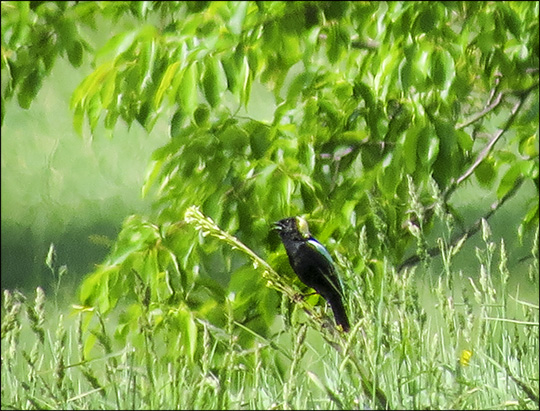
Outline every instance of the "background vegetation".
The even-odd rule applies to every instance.
[[[78,300],[67,317],[64,308],[48,307],[41,287],[33,300],[11,289],[4,292],[2,322],[2,408],[489,408],[538,408],[538,3],[514,2],[2,2],[2,148],[14,103],[28,110],[63,60],[75,68],[80,82],[68,95],[74,129],[87,149],[105,151],[106,136],[116,142],[128,127],[110,158],[96,167],[102,175],[84,195],[99,201],[110,186],[110,163],[146,170],[144,178],[133,178],[152,205],[127,217],[107,256],[80,284]],[[269,231],[271,222],[298,213],[306,216],[315,235],[333,253],[346,286],[353,327],[347,336],[336,331],[323,301],[304,288],[291,271],[277,236]],[[61,164],[54,144],[35,139],[49,153],[44,187],[67,177],[54,167]],[[51,246],[45,265],[57,282],[52,295],[58,297],[67,269]],[[24,217],[20,200],[5,200],[6,189],[16,186],[17,174],[6,180],[2,172],[3,231],[5,210]],[[140,130],[157,139],[148,164],[135,148]],[[2,163],[18,165],[2,151]],[[78,164],[72,156],[64,164]]]

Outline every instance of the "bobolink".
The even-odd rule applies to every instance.
[[[336,323],[340,325],[346,333],[350,330],[350,325],[343,302],[343,288],[335,270],[334,263],[326,248],[313,237],[309,231],[308,222],[303,218],[298,216],[286,218],[274,223],[274,229],[278,231],[287,253],[291,267],[303,283],[312,288],[329,303],[334,313]]]

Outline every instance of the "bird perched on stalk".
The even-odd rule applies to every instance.
[[[286,218],[274,223],[274,229],[278,231],[287,253],[291,267],[303,283],[312,288],[329,303],[333,311],[336,321],[347,333],[350,329],[350,325],[343,302],[343,289],[335,269],[334,263],[326,248],[311,235],[307,221],[303,218],[298,216]]]

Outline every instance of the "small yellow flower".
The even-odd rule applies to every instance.
[[[469,362],[473,354],[473,352],[465,349],[466,350],[462,350],[460,356],[459,361],[462,367],[463,366],[464,367],[469,366]]]

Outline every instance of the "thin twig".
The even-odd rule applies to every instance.
[[[456,244],[469,238],[478,232],[481,227],[481,223],[483,219],[487,220],[509,199],[514,195],[524,182],[524,179],[520,178],[516,182],[512,189],[501,199],[492,204],[489,212],[475,222],[470,229],[454,236],[450,244],[452,246],[456,245]],[[409,266],[416,264],[421,261],[421,257],[418,255],[413,255],[404,261],[398,268],[398,272]],[[433,247],[426,251],[430,257],[438,256],[442,250],[438,247]]]
[[[514,106],[503,128],[498,131],[489,142],[487,146],[481,151],[475,161],[467,171],[450,185],[445,192],[443,197],[446,201],[453,192],[458,186],[461,183],[473,174],[475,170],[489,154],[495,145],[505,132],[509,130],[516,118],[519,111],[529,95],[534,89],[538,88],[539,84],[538,82],[523,90],[513,91],[512,93],[508,92],[499,94],[493,103],[480,113],[473,117],[477,120],[490,111],[489,109],[499,104],[504,94],[512,94],[519,97],[519,101]],[[464,127],[472,122],[470,120],[461,125],[457,125],[456,129]]]
[[[496,108],[501,102],[504,94],[503,92],[499,92],[492,103],[487,106],[480,112],[474,115],[463,123],[455,125],[456,130],[458,130],[466,127],[477,121]]]
[[[513,123],[518,112],[521,107],[526,99],[526,97],[520,99],[514,106],[511,111],[511,114],[506,123],[504,127],[495,134],[488,144],[480,153],[475,161],[469,169],[461,176],[457,179],[455,185],[457,186],[471,175],[474,171],[487,156],[500,138],[510,127]]]

